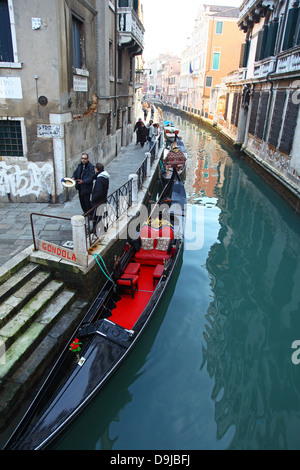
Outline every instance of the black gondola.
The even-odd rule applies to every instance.
[[[24,417],[3,449],[33,450],[45,448],[89,402],[115,371],[131,350],[149,322],[174,270],[183,246],[185,221],[186,195],[184,186],[175,168],[172,177],[162,192],[157,204],[153,207],[147,220],[143,223],[135,244],[126,245],[123,255],[96,298],[73,336],[66,346]],[[139,243],[141,248],[132,248]]]
[[[174,142],[169,148],[164,149],[164,153],[163,158],[161,162],[160,173],[160,178],[163,185],[167,184],[167,183],[171,178],[173,171],[174,166],[183,182],[186,176],[187,156],[187,152],[183,142],[182,142],[181,138],[177,137]]]

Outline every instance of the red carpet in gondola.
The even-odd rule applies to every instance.
[[[153,273],[155,266],[141,266],[138,283],[138,291],[134,293],[134,298],[129,294],[125,294],[121,291],[122,300],[117,303],[117,308],[112,311],[112,316],[108,319],[128,329],[132,329],[139,316],[146,306],[154,290],[153,283]]]

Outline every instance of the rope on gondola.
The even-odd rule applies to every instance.
[[[98,265],[103,273],[107,278],[108,279],[113,282],[114,282],[110,276],[107,269],[104,261],[101,256],[97,253],[96,254],[95,252],[94,257]],[[99,257],[103,264],[105,269],[103,269],[99,262],[97,258],[97,256]]]

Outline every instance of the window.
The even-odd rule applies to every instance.
[[[119,49],[118,52],[118,79],[122,80],[122,49]]]
[[[0,62],[14,62],[13,49],[11,29],[9,12],[8,5],[8,0],[0,0]]]
[[[0,120],[0,155],[3,156],[20,157],[24,156],[22,141],[21,122],[16,120],[17,121],[11,120]]]
[[[287,20],[284,38],[283,49],[284,50],[286,50],[300,44],[299,22],[300,18],[300,8],[298,5],[297,7],[297,2],[295,2],[295,6],[289,10],[288,18]]]
[[[84,68],[84,27],[83,22],[76,17],[72,15],[72,29],[73,51],[73,66],[80,69]]]
[[[133,8],[138,14],[138,5],[139,1],[137,0],[133,0]]]
[[[205,85],[207,87],[211,87],[212,85],[212,77],[210,76],[206,76],[206,80]]]
[[[220,53],[218,52],[214,52],[213,55],[213,61],[212,70],[219,70],[220,60]]]
[[[114,74],[113,73],[114,68],[113,67],[114,62],[113,45],[113,41],[110,40],[109,43],[109,76],[112,77],[113,77]]]
[[[223,22],[221,21],[217,21],[216,26],[216,34],[222,34],[223,32]]]

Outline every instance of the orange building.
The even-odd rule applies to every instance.
[[[222,84],[222,79],[230,72],[236,69],[239,65],[241,46],[244,41],[244,35],[239,29],[237,23],[239,15],[239,9],[234,7],[226,6],[222,6],[202,5],[198,11],[190,46],[184,51],[182,64],[181,81],[181,104],[184,110],[197,114],[205,115],[211,112],[212,103],[210,102],[212,89]],[[214,106],[214,111],[220,114],[224,112],[225,100],[221,94]]]

